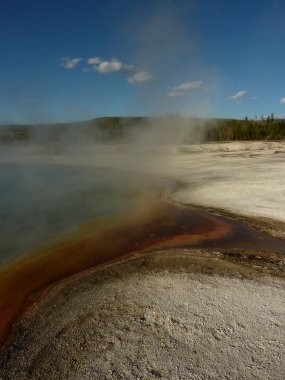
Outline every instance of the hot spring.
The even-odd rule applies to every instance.
[[[13,325],[20,315],[36,303],[57,282],[102,263],[116,259],[123,255],[142,252],[159,247],[199,247],[224,249],[235,248],[243,248],[267,251],[285,252],[284,243],[249,227],[237,221],[172,203],[167,195],[175,186],[175,180],[132,170],[114,169],[85,165],[60,163],[45,161],[11,160],[6,162],[2,160],[0,167],[0,213],[2,222],[0,228],[0,260],[1,266],[0,289],[0,343],[4,343],[10,335]]]

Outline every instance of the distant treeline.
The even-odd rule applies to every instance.
[[[51,143],[61,141],[72,142],[72,141],[76,142],[114,141],[119,140],[124,137],[130,135],[133,130],[139,128],[147,118],[139,117],[104,117],[83,122],[69,123],[31,125],[25,124],[19,125],[0,125],[0,143],[9,143],[15,141],[21,142],[30,141],[41,143]]]
[[[246,118],[242,120],[234,119],[213,119],[183,118],[178,115],[155,118],[137,117],[109,117],[93,119],[86,122],[38,125],[0,125],[0,143],[23,142],[49,143],[68,142],[110,142],[126,140],[130,139],[134,136],[138,136],[145,131],[149,131],[159,125],[162,126],[161,133],[171,136],[171,132],[183,135],[181,142],[187,143],[209,141],[253,140],[280,140],[285,139],[285,119],[275,119],[273,114],[267,118],[255,119],[250,119]]]
[[[275,119],[273,114],[267,118],[257,119],[248,119],[247,117],[243,120],[231,119],[233,120],[221,120],[217,123],[206,128],[206,132],[205,137],[206,141],[221,141],[244,140],[280,140],[285,139],[285,119]]]

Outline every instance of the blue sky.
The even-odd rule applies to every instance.
[[[17,123],[35,122],[74,121],[109,115],[160,115],[173,112],[189,115],[212,117],[251,117],[270,114],[285,115],[285,4],[283,0],[260,1],[202,0],[100,0],[38,1],[3,0],[0,6],[0,66],[0,123],[12,122]]]

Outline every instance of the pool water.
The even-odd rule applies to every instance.
[[[13,259],[37,248],[41,245],[55,238],[64,232],[71,230],[81,224],[96,220],[103,217],[129,211],[134,205],[138,195],[146,185],[146,181],[142,177],[138,178],[133,174],[91,167],[44,164],[6,164],[0,163],[0,265],[5,264]]]

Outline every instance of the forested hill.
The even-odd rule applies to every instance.
[[[97,140],[101,141],[119,139],[130,134],[131,130],[139,128],[141,125],[145,124],[146,118],[140,117],[103,117],[81,122],[46,124],[24,124],[18,125],[14,124],[6,125],[0,125],[0,142],[7,143],[14,141],[33,141],[45,143],[63,139],[71,140],[82,139],[92,142]]]
[[[144,132],[159,127],[161,134],[169,135],[171,140],[172,136],[180,133],[183,137],[182,142],[187,143],[192,142],[215,141],[248,140],[280,140],[285,139],[285,119],[275,119],[273,115],[266,118],[252,120],[247,118],[242,120],[234,119],[214,119],[186,118],[175,115],[173,116],[151,118],[141,117],[104,117],[82,122],[33,125],[0,125],[0,144],[10,143],[15,141],[45,143],[60,141],[66,141],[107,142],[127,140]]]
[[[267,118],[257,119],[250,119],[246,118],[243,120],[231,119],[233,120],[223,120],[212,122],[214,123],[206,128],[205,140],[209,141],[220,141],[243,140],[280,140],[285,139],[285,119],[275,119],[273,114]]]

